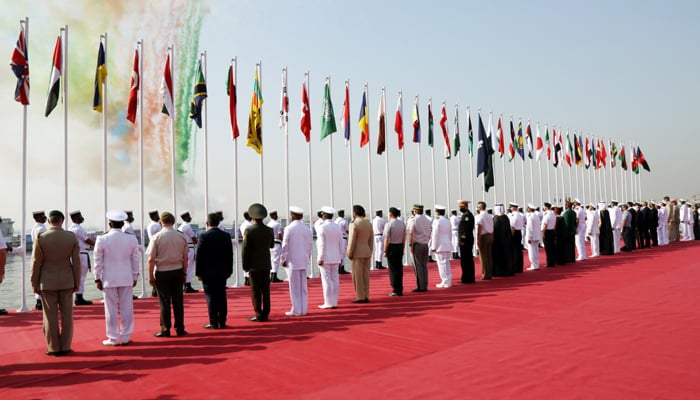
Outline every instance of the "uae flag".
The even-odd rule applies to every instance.
[[[56,43],[53,56],[53,63],[51,72],[48,97],[47,98],[45,111],[45,115],[47,118],[57,105],[60,92],[61,81],[62,73],[61,69],[63,65],[62,62],[62,39],[59,34]]]
[[[140,86],[139,54],[139,50],[137,48],[135,51],[132,71],[131,82],[128,99],[126,119],[132,123],[135,123],[136,116],[138,104],[138,94]]]

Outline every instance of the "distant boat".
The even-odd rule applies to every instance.
[[[0,233],[1,231],[3,237],[6,238],[11,238],[14,233],[13,225],[14,223],[11,218],[6,218],[0,217]]]

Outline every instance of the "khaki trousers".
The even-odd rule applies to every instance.
[[[351,260],[351,267],[353,283],[357,300],[369,299],[369,280],[370,262],[371,258],[367,257],[368,258],[355,258]]]

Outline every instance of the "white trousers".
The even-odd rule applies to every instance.
[[[338,303],[339,287],[339,279],[338,268],[339,264],[325,264],[319,268],[320,272],[323,291],[324,303],[323,305],[337,307]]]
[[[286,271],[288,275],[288,279],[291,304],[291,312],[296,314],[303,315],[307,314],[308,304],[307,282],[306,271],[305,269],[294,270],[287,268]]]
[[[434,252],[433,254],[435,255],[439,273],[441,280],[441,284],[450,288],[452,279],[450,265],[449,261],[451,256],[450,252],[444,252]]]
[[[686,228],[685,229],[684,240],[687,241],[694,240],[693,222],[689,222],[685,224]]]
[[[131,285],[126,287],[103,288],[106,329],[106,335],[109,340],[116,343],[125,343],[130,341],[130,337],[134,330],[134,319],[132,289]]]
[[[458,231],[454,230],[450,233],[452,233],[452,252],[455,253],[459,253],[459,238]]]
[[[596,257],[600,255],[599,250],[599,234],[591,234],[590,236],[591,250],[591,257]]]
[[[88,272],[89,259],[89,255],[86,253],[80,252],[81,271],[81,275],[79,287],[76,294],[84,294],[84,287]]]
[[[186,283],[191,283],[194,275],[195,273],[195,253],[194,248],[188,248],[188,264],[186,276]]]
[[[661,245],[665,245],[668,243],[667,230],[665,224],[663,225],[659,224],[661,225],[657,228],[657,232],[658,244]]]
[[[271,272],[273,273],[277,273],[279,269],[280,264],[281,248],[281,244],[276,242],[275,241],[274,247],[270,249],[271,265]]]
[[[612,234],[613,232],[613,234],[614,255],[620,252],[620,243],[621,231],[617,229],[613,229]]]
[[[535,268],[539,268],[539,240],[532,240],[527,243],[528,258],[530,263],[530,267]]]
[[[575,238],[575,244],[577,252],[577,260],[585,260],[586,258],[585,234],[585,231],[580,232],[582,233],[576,233]]]
[[[376,235],[375,234],[374,239],[373,260],[376,262],[382,262],[383,258],[384,248],[384,244],[383,235]],[[371,268],[371,269],[375,269],[373,264],[372,263]]]

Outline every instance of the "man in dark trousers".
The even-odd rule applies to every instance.
[[[461,255],[460,262],[462,273],[460,283],[466,284],[475,283],[475,270],[473,253],[474,239],[474,216],[468,208],[469,206],[469,201],[465,200],[461,200],[458,204],[461,215],[458,229],[459,245],[459,250]]]
[[[227,309],[226,282],[233,272],[233,248],[230,234],[218,228],[220,220],[216,213],[209,213],[206,220],[207,231],[201,234],[197,247],[195,271],[197,278],[202,282],[208,309],[209,323],[204,325],[204,329],[222,329],[226,327]]]
[[[271,266],[270,249],[274,247],[274,234],[272,229],[264,224],[263,220],[267,215],[267,210],[262,204],[254,203],[249,207],[248,212],[253,221],[252,225],[246,229],[242,245],[242,262],[243,270],[249,273],[252,303],[256,316],[249,317],[249,321],[258,322],[267,322],[270,311],[270,276]]]
[[[563,214],[564,220],[566,225],[567,233],[567,237],[565,251],[566,263],[575,263],[575,237],[576,229],[577,225],[576,214],[572,208],[572,203],[568,199],[565,203],[566,210]]]

